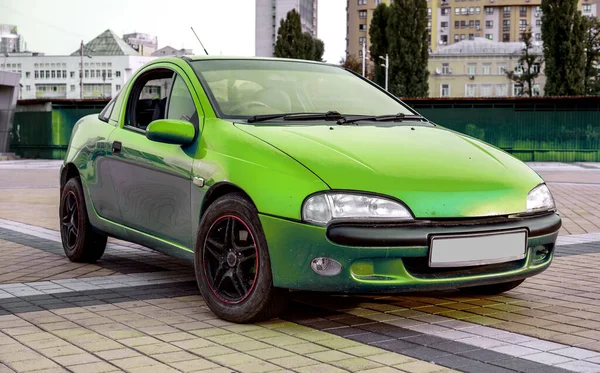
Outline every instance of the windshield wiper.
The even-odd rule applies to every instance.
[[[349,118],[341,117],[336,123],[341,125],[344,124],[355,123],[361,121],[389,122],[401,122],[406,120],[411,121],[420,120],[424,120],[426,119],[419,115],[406,114],[402,113],[390,115],[368,116],[358,116],[353,118]]]
[[[329,111],[325,113],[296,113],[274,114],[256,115],[252,117],[248,118],[247,123],[254,123],[266,121],[274,119],[283,119],[287,121],[295,121],[318,120],[341,120],[345,118],[338,112],[336,111]]]

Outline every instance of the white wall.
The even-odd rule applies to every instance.
[[[21,73],[21,99],[31,99],[61,96],[59,93],[51,92],[36,94],[36,85],[65,85],[66,99],[80,99],[80,93],[79,66],[80,56],[10,56],[5,59],[7,64],[21,66],[16,68],[11,66],[8,70],[16,71]],[[93,56],[92,58],[84,57],[84,70],[91,70],[94,63],[93,70],[112,70],[112,75],[110,79],[103,80],[102,76],[93,78],[84,76],[83,84],[111,84],[111,97],[115,96],[132,74],[146,63],[156,58],[144,56]],[[67,70],[67,78],[41,78],[35,79],[35,70]],[[2,69],[4,62],[3,57],[0,61],[0,69]],[[121,73],[117,78],[117,71]],[[71,79],[71,72],[74,73]],[[101,66],[96,66],[97,62]],[[37,69],[35,64],[39,64]],[[48,68],[44,64],[49,64]],[[26,76],[29,71],[29,77]],[[66,67],[62,67],[64,63]]]

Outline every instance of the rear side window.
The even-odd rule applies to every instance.
[[[100,113],[99,115],[99,119],[103,121],[108,123],[109,119],[110,118],[115,105],[115,103],[118,97],[118,95],[112,99]]]

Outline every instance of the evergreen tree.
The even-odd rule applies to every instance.
[[[276,43],[274,49],[274,56],[282,58],[299,59],[321,61],[324,51],[324,43],[319,39],[313,37],[308,33],[303,33],[302,30],[300,16],[297,11],[293,9],[287,14],[286,18],[281,20]]]
[[[545,73],[547,77],[545,88],[545,94],[551,96],[562,96],[583,95],[584,89],[585,52],[583,42],[585,33],[583,16],[577,8],[578,0],[542,0],[541,8],[543,13],[542,20],[542,36],[544,47]]]
[[[520,66],[519,71],[507,71],[507,77],[523,87],[521,95],[530,97],[534,96],[533,88],[535,84],[535,80],[539,75],[543,58],[533,50],[533,40],[531,30],[531,28],[523,34],[524,49],[523,47],[522,53],[518,60],[519,66]]]
[[[584,22],[585,36],[584,41],[585,59],[584,82],[584,94],[589,95],[600,95],[600,77],[597,65],[600,64],[600,20],[595,17],[584,17]]]
[[[387,4],[382,3],[374,10],[369,29],[369,35],[371,43],[369,50],[371,59],[374,63],[374,82],[383,87],[385,84],[385,68],[381,66],[381,61],[378,56],[385,56],[388,52],[388,46],[387,31],[389,16],[389,8]]]
[[[390,62],[389,75],[389,91],[397,97],[428,97],[428,79],[429,73],[427,68],[429,49],[427,25],[427,0],[396,0],[390,5],[387,33],[387,38],[389,46],[389,58]]]

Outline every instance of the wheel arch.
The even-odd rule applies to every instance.
[[[80,174],[78,169],[75,165],[74,163],[66,163],[61,172],[60,179],[60,188],[61,194],[65,185],[69,179],[76,177],[80,177]]]
[[[199,218],[202,219],[206,211],[211,204],[217,199],[227,194],[235,193],[239,193],[243,195],[251,203],[256,207],[256,206],[249,194],[237,185],[226,181],[222,181],[224,182],[219,182],[210,187],[203,198],[200,210],[200,214]]]

